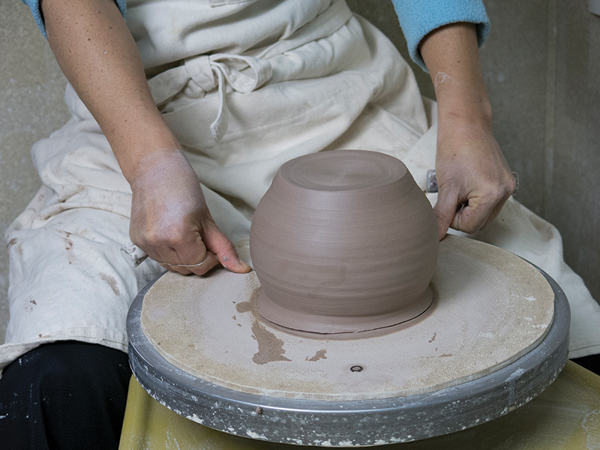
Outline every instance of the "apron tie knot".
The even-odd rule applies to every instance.
[[[218,88],[219,108],[216,119],[210,126],[211,133],[216,142],[220,141],[227,131],[229,112],[226,101],[226,87],[228,86],[234,91],[242,93],[250,93],[265,84],[272,76],[272,67],[268,60],[247,56],[220,54],[196,56],[185,60],[184,65],[166,71],[149,80],[150,89],[157,104],[161,104],[171,99],[178,93],[185,89],[195,98],[202,98],[206,92]]]
[[[219,108],[217,116],[215,120],[210,126],[211,133],[216,142],[220,141],[227,131],[229,112],[225,96],[226,83],[235,91],[242,93],[249,93],[260,87],[270,79],[272,75],[272,68],[269,61],[246,56],[227,54],[215,54],[203,58],[207,58],[212,74],[216,75],[216,83],[218,87],[219,103]],[[203,82],[208,79],[203,72],[199,78]],[[213,75],[213,88],[215,79]],[[192,79],[195,79],[193,74]]]

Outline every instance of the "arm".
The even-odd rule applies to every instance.
[[[436,160],[436,172],[439,189],[438,200],[434,209],[438,220],[440,239],[445,235],[449,227],[469,233],[473,233],[493,220],[516,187],[516,182],[493,135],[492,126],[492,114],[480,67],[475,25],[468,23],[457,23],[444,26],[429,33],[421,43],[420,52],[433,81],[438,102],[438,136]]]
[[[163,263],[193,265],[207,258],[203,265],[189,270],[200,275],[205,273],[220,262],[234,272],[247,272],[250,268],[239,259],[232,244],[217,228],[208,210],[196,175],[184,156],[179,143],[162,119],[155,105],[147,84],[141,60],[134,41],[118,9],[113,0],[43,0],[41,4],[50,46],[63,72],[99,124],[114,152],[124,175],[130,184],[133,192],[130,231],[131,239],[152,258]],[[183,273],[191,273],[185,268],[164,265],[165,268]]]

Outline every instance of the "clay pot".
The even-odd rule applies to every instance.
[[[432,294],[428,287],[436,265],[438,250],[438,234],[435,216],[428,201],[403,163],[397,159],[378,152],[351,150],[340,150],[302,156],[284,164],[277,173],[271,186],[259,204],[253,218],[250,236],[250,248],[253,265],[262,287],[258,300],[260,314],[271,322],[292,329],[320,333],[340,333],[366,331],[389,326],[409,320],[423,313],[432,303]]]

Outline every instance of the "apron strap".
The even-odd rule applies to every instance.
[[[223,79],[225,79],[232,89],[241,93],[250,93],[264,84],[272,77],[272,68],[269,60],[263,60],[251,57],[227,54],[216,54],[208,57],[213,74],[216,73],[218,82],[219,108],[218,114],[215,120],[210,126],[211,133],[216,142],[220,141],[226,132],[228,127],[228,119],[229,111],[227,107],[225,92],[225,84]],[[239,68],[234,67],[237,61]],[[241,67],[249,69],[244,71]]]

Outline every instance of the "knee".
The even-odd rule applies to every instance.
[[[48,395],[59,391],[63,394],[67,394],[72,390],[78,390],[82,385],[87,391],[94,387],[101,391],[127,389],[129,379],[131,374],[125,353],[97,345],[71,341],[66,341],[43,345],[27,353],[11,364],[5,371],[3,378],[11,379],[18,378],[22,384],[32,387],[39,387],[40,391]]]
[[[19,398],[19,403],[40,404],[46,409],[63,408],[67,410],[77,402],[92,405],[99,402],[112,402],[121,403],[125,402],[131,373],[127,361],[127,355],[122,352],[97,345],[69,341],[44,345],[25,354],[6,368],[0,382],[0,396],[13,392],[13,402]]]
[[[126,403],[128,385],[131,373],[128,364],[127,355],[122,352],[97,345],[67,341],[44,345],[27,353],[6,368],[0,382],[0,418],[4,416],[9,422],[0,423],[0,431],[10,422],[10,429],[18,428],[20,432],[10,431],[0,438],[0,447],[6,438],[10,442],[11,437],[27,435],[35,442],[47,441],[53,443],[52,448],[71,448],[65,443],[74,442],[78,445],[72,448],[81,448],[82,442],[103,443],[99,448],[116,448]]]

